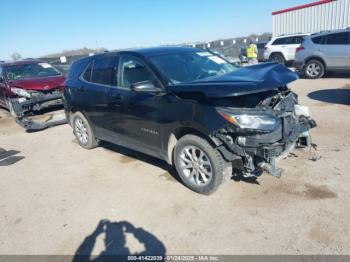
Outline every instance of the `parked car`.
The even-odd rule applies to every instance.
[[[295,63],[296,69],[304,74],[308,78],[314,79],[322,77],[327,71],[350,71],[350,29],[340,30],[317,33],[305,38],[304,39],[301,45],[297,50]]]
[[[257,55],[259,56],[257,58],[259,62],[263,62],[265,60],[264,57],[265,47],[267,43],[268,42],[260,42],[255,45],[257,45],[258,53]]]
[[[65,77],[49,64],[42,61],[29,59],[27,60],[4,63],[0,64],[0,106],[7,108],[15,118],[20,119],[26,115],[33,113],[52,106],[63,104],[62,100],[64,83]]]
[[[214,191],[222,182],[231,179],[232,169],[246,177],[258,177],[264,170],[276,177],[281,176],[281,170],[275,166],[275,159],[297,146],[307,146],[309,142],[309,129],[315,126],[315,122],[309,117],[307,108],[298,105],[297,95],[287,88],[287,84],[297,79],[297,75],[285,67],[275,63],[264,63],[248,67],[237,68],[219,56],[201,49],[177,47],[164,47],[127,51],[113,52],[80,59],[72,64],[65,83],[64,97],[65,111],[77,140],[82,147],[89,149],[96,147],[102,139],[164,160],[175,167],[184,184],[196,192],[208,194]]]
[[[274,37],[266,44],[265,49],[264,55],[264,60],[268,61],[275,62],[282,64],[286,64],[294,62],[295,58],[295,54],[296,50],[300,45],[304,36],[309,34],[295,34],[291,35]]]
[[[239,59],[241,63],[248,63],[247,53],[246,48],[241,48],[240,50]]]

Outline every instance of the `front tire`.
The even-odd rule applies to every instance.
[[[325,73],[325,68],[323,64],[323,63],[318,60],[311,60],[307,62],[304,68],[304,74],[307,78],[312,79],[317,79],[323,77]]]
[[[213,193],[224,180],[224,170],[226,166],[226,163],[219,152],[212,147],[206,139],[193,135],[185,135],[177,142],[174,152],[174,161],[176,169],[181,179],[186,186],[195,192],[207,195]]]
[[[72,119],[72,123],[73,131],[80,146],[81,146],[86,149],[92,149],[98,146],[98,142],[88,121],[82,113],[78,112],[73,115]]]

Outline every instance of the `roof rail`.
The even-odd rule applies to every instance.
[[[276,36],[277,37],[290,36],[302,34],[310,34],[308,32],[302,33],[303,32],[299,32],[297,33],[283,34]]]

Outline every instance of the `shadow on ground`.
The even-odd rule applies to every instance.
[[[328,79],[336,78],[340,79],[345,78],[350,78],[350,73],[349,73],[345,71],[343,72],[328,72],[321,78]],[[309,79],[301,72],[296,72],[299,76],[300,78],[305,79]],[[313,81],[315,80],[311,80],[309,81]],[[293,71],[293,68],[289,68],[292,69]]]
[[[14,156],[20,153],[20,151],[12,150],[8,150],[8,151],[2,148],[0,148],[0,167],[3,166],[7,166],[12,165],[25,158],[22,156]]]
[[[159,159],[139,152],[114,144],[108,142],[102,141],[100,145],[101,146],[106,149],[120,154],[127,158],[122,160],[125,164],[135,160],[141,161],[158,167],[166,171],[172,178],[178,182],[183,185],[183,183],[176,170],[175,167],[170,165],[164,161]],[[252,184],[260,185],[256,177],[251,177],[247,178],[242,175],[240,171],[234,169],[233,172],[232,180],[236,182],[242,182]]]
[[[162,160],[133,150],[114,144],[108,142],[102,141],[100,145],[104,148],[111,151],[116,152],[123,155],[132,160],[136,160],[144,162],[158,167],[166,171],[177,181],[181,183],[183,183],[182,182],[176,171],[174,167]],[[128,162],[124,160],[126,163]]]
[[[337,104],[346,105],[350,105],[350,86],[345,86],[347,87],[336,89],[327,89],[315,91],[308,94],[308,97],[314,100],[317,100],[323,102]]]
[[[92,261],[127,261],[125,255],[143,256],[141,255],[164,256],[166,253],[166,249],[163,243],[155,236],[142,228],[136,228],[130,223],[125,221],[115,222],[111,222],[107,220],[101,220],[94,231],[84,239],[84,240],[77,250],[73,258],[73,262]],[[142,251],[138,252],[131,252],[132,247],[128,246],[127,235],[131,235],[133,237],[143,246]],[[102,235],[104,235],[104,249],[99,255],[92,255],[93,250],[98,238]]]
[[[235,175],[231,178],[236,182],[244,182],[249,184],[260,185],[259,180],[258,182],[258,177],[245,177],[240,173],[237,170],[237,175]]]
[[[341,72],[327,72],[323,78],[350,78],[350,73],[345,71]]]

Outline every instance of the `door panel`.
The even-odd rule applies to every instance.
[[[107,101],[108,109],[107,109],[110,121],[108,129],[113,133],[118,133],[123,137],[124,141],[114,141],[119,144],[124,143],[129,144],[129,147],[151,154],[153,153],[162,154],[159,150],[161,145],[160,136],[159,114],[163,105],[162,97],[155,94],[147,93],[139,93],[135,92],[130,89],[131,85],[139,82],[150,81],[156,85],[159,85],[153,73],[142,60],[136,57],[128,55],[120,55],[118,87],[110,87],[108,92]]]
[[[349,43],[349,33],[343,32],[345,33],[328,34],[330,35],[325,36],[324,44],[318,46],[318,51],[323,54],[323,56],[326,62],[328,67],[339,68],[345,68],[349,66],[349,57],[348,52],[350,44]]]
[[[77,92],[79,106],[92,125],[93,128],[97,137],[103,139],[108,139],[109,134],[108,130],[110,123],[109,115],[105,113],[108,112],[108,105],[107,97],[110,86],[115,85],[117,68],[117,58],[114,56],[107,56],[105,57],[96,58],[87,68],[80,79],[80,86],[77,86],[75,92]]]

